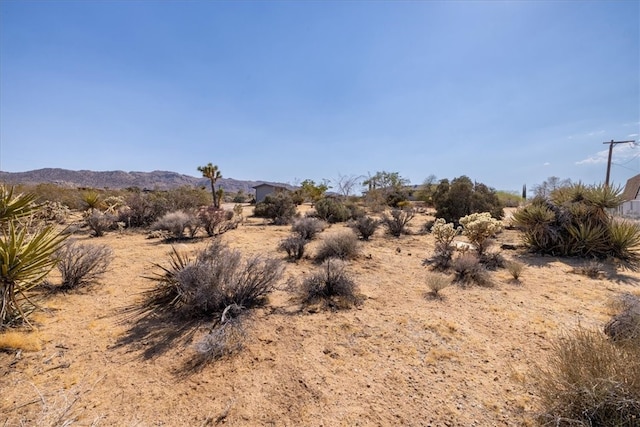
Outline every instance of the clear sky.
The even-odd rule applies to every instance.
[[[640,139],[640,1],[235,1],[0,1],[0,171],[18,172],[48,167],[72,169],[141,171],[168,170],[199,177],[196,167],[211,162],[218,165],[226,178],[291,182],[388,171],[397,172],[417,185],[430,175],[450,179],[463,174],[501,190],[519,190],[525,182],[530,188],[552,175],[593,184],[605,180],[607,140]],[[640,172],[640,148],[625,144],[614,147],[613,181],[620,184]]]

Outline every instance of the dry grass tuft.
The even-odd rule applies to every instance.
[[[29,352],[34,352],[42,350],[42,342],[38,334],[31,331],[28,332],[24,331],[17,331],[7,330],[0,334],[0,350],[21,350]]]

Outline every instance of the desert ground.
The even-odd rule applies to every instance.
[[[207,328],[185,331],[177,325],[142,323],[126,309],[142,304],[142,293],[156,285],[146,278],[159,270],[153,263],[167,264],[172,244],[189,253],[207,246],[209,237],[169,244],[136,231],[113,232],[96,239],[83,230],[74,237],[80,241],[108,245],[115,255],[109,270],[98,283],[66,293],[48,293],[39,300],[42,309],[32,316],[33,330],[12,331],[0,338],[5,343],[0,355],[0,426],[8,426],[329,426],[511,426],[534,425],[538,402],[531,374],[536,364],[543,364],[555,337],[578,327],[601,329],[610,317],[607,301],[623,292],[640,293],[640,273],[618,269],[611,263],[604,263],[604,276],[594,279],[571,272],[585,261],[532,255],[523,248],[501,251],[505,257],[523,262],[526,266],[518,283],[504,269],[491,272],[495,287],[452,285],[441,291],[442,298],[430,298],[425,280],[428,269],[422,262],[433,253],[434,237],[417,231],[431,216],[419,213],[410,224],[414,233],[394,239],[379,229],[369,242],[361,242],[361,255],[348,266],[365,300],[356,308],[334,311],[299,306],[286,283],[318,269],[311,259],[286,263],[285,277],[265,307],[255,310],[247,324],[244,348],[238,353],[216,360],[197,372],[184,369],[195,352],[194,344]],[[285,254],[276,250],[279,241],[291,233],[290,226],[273,226],[258,218],[247,217],[243,224],[219,237],[244,254],[263,254],[285,259]],[[519,244],[518,231],[504,230],[493,247],[498,250],[502,243]],[[326,229],[306,250],[311,256],[322,237],[347,228],[339,223]],[[49,280],[57,282],[55,270]]]

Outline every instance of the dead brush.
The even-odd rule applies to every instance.
[[[582,265],[577,267],[576,267],[571,270],[572,273],[586,276],[592,279],[601,279],[605,277],[605,272],[602,263],[594,260],[592,260]]]
[[[343,260],[355,259],[359,254],[360,248],[360,244],[357,237],[351,230],[327,235],[320,243],[315,256],[316,261],[320,263],[330,258],[337,258]]]
[[[61,274],[62,279],[60,289],[73,289],[97,281],[107,270],[113,258],[113,253],[111,249],[104,245],[98,245],[84,244],[73,241],[69,241],[55,252],[54,256],[57,261],[57,268]]]
[[[512,277],[515,282],[519,281],[522,273],[525,267],[525,266],[522,262],[515,260],[505,261],[505,267]]]
[[[546,426],[638,426],[640,410],[640,345],[628,346],[620,346],[599,332],[583,329],[579,329],[571,333],[566,333],[555,340],[545,366],[536,366],[532,376],[542,409],[538,416],[539,423]]]
[[[490,278],[489,274],[484,266],[480,262],[477,256],[474,254],[466,252],[460,255],[452,261],[452,268],[455,274],[455,282],[459,283],[464,287],[472,284],[476,284],[483,287],[492,287],[493,283]]]
[[[433,298],[441,298],[440,291],[445,288],[451,285],[451,280],[443,275],[434,273],[428,273],[426,277],[426,283],[430,290],[429,295]]]
[[[640,297],[629,293],[625,293],[613,299],[609,304],[615,313],[608,323],[604,326],[604,333],[608,336],[615,342],[640,346]]]
[[[298,292],[303,305],[309,305],[321,302],[331,308],[348,308],[359,303],[360,299],[357,293],[358,287],[354,280],[346,273],[346,264],[340,260],[332,259],[327,259],[316,272],[304,278]]]

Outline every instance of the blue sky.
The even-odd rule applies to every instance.
[[[197,166],[211,162],[218,165],[226,178],[287,182],[391,171],[419,184],[429,175],[450,179],[463,174],[501,190],[519,190],[525,182],[530,188],[550,176],[595,183],[605,180],[607,146],[602,141],[640,139],[640,1],[401,1],[297,1],[22,1],[0,0],[0,170],[14,172],[50,167],[71,169],[143,171],[168,170],[198,177]],[[611,180],[621,184],[640,171],[640,146],[616,145]]]

